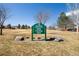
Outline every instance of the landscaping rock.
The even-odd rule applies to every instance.
[[[22,36],[16,36],[15,40],[18,41],[24,41],[24,37]]]
[[[51,38],[45,40],[47,41],[51,41],[55,40],[55,37]]]
[[[31,37],[26,37],[28,39]]]
[[[60,37],[55,37],[51,38],[45,40],[47,41],[52,41],[59,42],[64,41],[64,39]]]
[[[65,40],[64,39],[59,37],[58,37],[57,38],[56,37],[54,41],[56,42],[60,42]]]

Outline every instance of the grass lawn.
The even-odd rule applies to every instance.
[[[31,39],[31,30],[29,29],[3,29],[3,35],[1,36],[0,34],[0,55],[8,56],[6,55],[13,56],[22,56],[20,55],[25,56],[33,56],[31,55],[38,56],[72,56],[79,55],[79,33],[73,32],[63,31],[51,30],[47,30],[47,38],[54,37],[54,36],[59,37],[65,38],[64,39],[64,41],[63,42],[59,42],[47,41],[32,41]],[[15,41],[15,37],[19,35],[21,35],[25,37],[26,41],[27,42],[19,42]],[[27,35],[28,37],[29,35],[30,39],[26,39]]]

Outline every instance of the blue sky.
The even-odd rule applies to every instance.
[[[40,12],[41,11],[47,12],[50,16],[49,17],[49,18],[46,23],[47,26],[51,25],[55,25],[58,19],[59,14],[62,12],[66,12],[67,8],[66,4],[62,3],[9,3],[5,4],[2,4],[11,11],[8,13],[11,15],[10,18],[7,19],[5,23],[6,24],[18,25],[19,24],[26,24],[31,26],[36,23],[36,19],[35,18],[36,14]]]

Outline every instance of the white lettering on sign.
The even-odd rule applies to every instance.
[[[42,30],[42,26],[41,25],[38,25],[34,28],[36,28],[36,32],[40,34],[41,34]]]

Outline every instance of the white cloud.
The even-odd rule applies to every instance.
[[[78,10],[70,11],[71,12],[66,12],[66,16],[78,15],[79,13],[79,8]]]

